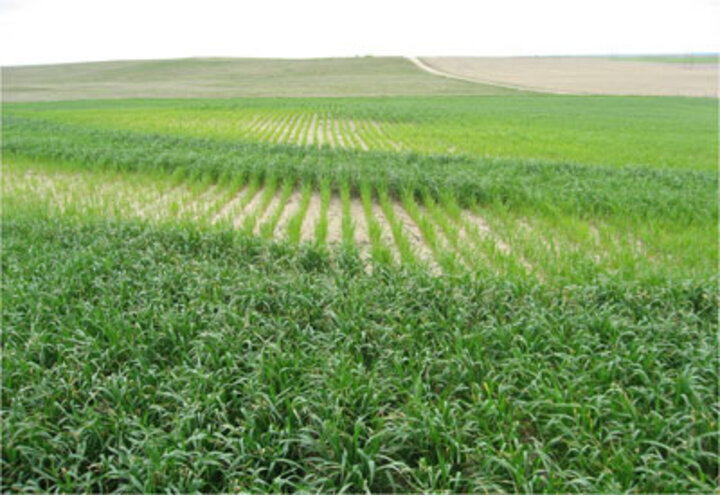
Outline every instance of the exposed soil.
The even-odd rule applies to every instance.
[[[613,59],[597,57],[436,57],[412,60],[420,67],[434,74],[462,80],[501,86],[515,89],[555,93],[635,95],[671,95],[705,97],[718,97],[718,64],[677,64]]]
[[[315,231],[317,223],[320,217],[321,209],[321,202],[319,194],[312,194],[310,200],[301,228],[301,241],[311,241],[315,239]]]
[[[342,206],[340,198],[337,195],[333,194],[330,200],[327,213],[328,219],[328,223],[327,242],[331,244],[339,244],[342,240]]]
[[[287,235],[287,226],[290,221],[296,214],[299,210],[303,196],[299,190],[294,190],[291,194],[279,219],[275,231],[276,235],[283,237]]]
[[[29,174],[15,177],[11,174],[6,176],[4,186],[23,190],[48,200],[52,207],[65,212],[70,204],[74,210],[92,209],[115,216],[136,216],[155,221],[165,221],[175,218],[210,224],[215,224],[227,220],[230,225],[242,229],[248,217],[255,216],[254,234],[259,234],[266,223],[277,216],[277,222],[271,235],[278,238],[286,238],[288,222],[297,215],[302,203],[302,191],[298,188],[292,192],[285,203],[281,204],[283,188],[279,186],[268,202],[265,189],[260,189],[250,195],[247,187],[230,195],[227,190],[213,184],[201,192],[186,185],[159,187],[150,183],[146,184],[99,177],[89,178],[70,174]],[[478,261],[467,252],[477,252],[477,236],[489,238],[500,252],[510,255],[510,247],[494,233],[481,215],[465,210],[456,225],[458,231],[449,238],[440,226],[436,225],[437,252],[433,251],[416,223],[400,203],[393,200],[391,204],[394,218],[416,258],[425,263],[435,272],[440,270],[438,260],[448,253],[455,253],[460,263],[471,265]],[[343,242],[343,222],[352,221],[354,242],[363,257],[367,259],[371,250],[368,221],[360,198],[350,197],[349,218],[345,218],[340,197],[333,193],[328,204],[326,245],[337,245]],[[321,195],[315,191],[311,196],[300,230],[300,241],[314,241],[321,214]],[[394,237],[390,223],[379,203],[373,202],[371,209],[373,220],[378,223],[382,243],[391,253],[395,260],[400,261],[398,242]],[[513,254],[528,270],[532,269],[518,253]],[[525,221],[519,226],[523,231],[531,228]],[[429,214],[420,206],[421,215]],[[592,233],[593,238],[598,235],[596,228]]]

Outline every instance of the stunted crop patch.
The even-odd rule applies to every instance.
[[[161,180],[146,177],[142,180],[123,174],[68,172],[39,165],[9,165],[4,172],[4,194],[7,202],[31,205],[53,215],[87,216],[120,220],[136,219],[155,223],[192,224],[208,228],[229,229],[248,235],[328,247],[343,247],[358,251],[366,260],[429,267],[436,273],[476,272],[497,275],[524,275],[540,281],[621,273],[626,277],[635,276],[644,271],[662,271],[678,255],[659,244],[652,230],[630,229],[621,223],[571,216],[541,215],[527,216],[502,209],[474,204],[461,207],[452,195],[444,195],[437,199],[428,194],[393,194],[384,186],[362,182],[354,195],[350,182],[326,182],[315,184],[293,175],[259,175],[217,183],[207,179],[196,182]]]

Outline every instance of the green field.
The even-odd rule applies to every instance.
[[[329,99],[307,98],[216,100],[158,100],[7,104],[4,111],[11,117],[29,117],[33,119],[105,130],[124,130],[181,137],[216,138],[223,141],[297,144],[370,150],[462,155],[478,157],[522,158],[579,164],[715,170],[717,163],[717,100],[694,98],[523,95],[513,96],[358,98]]]
[[[511,93],[457,95],[447,80],[424,74],[429,80],[400,96],[320,98],[146,99],[7,103],[3,115],[3,479],[3,491],[337,491],[709,492],[718,482],[717,100],[695,98],[560,96]],[[288,76],[274,97],[310,81]]]
[[[233,97],[301,96],[324,97],[391,95],[508,94],[512,90],[438,77],[421,71],[408,60],[400,57],[358,57],[352,58],[303,60],[235,58],[122,61],[36,66],[3,67],[3,101],[74,100],[96,98],[177,98],[200,97],[226,98]]]

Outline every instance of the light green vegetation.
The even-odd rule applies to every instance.
[[[499,87],[477,84],[440,77],[424,72],[407,59],[399,57],[358,57],[352,58],[306,59],[199,58],[168,60],[122,61],[35,66],[3,67],[3,101],[35,101],[110,98],[214,98],[276,96],[333,96],[487,94],[507,94],[513,91]]]
[[[717,101],[699,99],[526,96],[488,97],[81,102],[6,105],[3,121],[3,490],[124,491],[346,490],[351,491],[706,492],[715,488],[718,476],[717,229]]]
[[[231,142],[256,142],[370,150],[530,159],[568,163],[715,170],[717,163],[718,135],[718,100],[697,98],[525,95],[508,97],[380,98],[346,99],[265,99],[168,101],[76,102],[45,104],[9,104],[5,106],[10,137],[15,127],[20,131],[26,121],[36,127],[44,121],[57,124],[55,132],[75,136],[84,129],[128,131],[183,137],[209,138]]]

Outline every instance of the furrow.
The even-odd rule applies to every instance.
[[[281,204],[282,193],[281,188],[278,188],[270,201],[266,206],[262,214],[258,215],[254,228],[253,232],[257,235],[261,232],[262,225],[269,221],[273,216],[277,209]]]
[[[197,217],[198,212],[213,194],[217,186],[213,184],[208,187],[198,194],[194,195],[193,199],[182,205],[179,211],[179,217],[189,219],[193,219]]]
[[[331,114],[327,114],[325,120],[325,124],[324,129],[327,137],[327,141],[332,149],[336,148],[336,144],[332,129],[333,121]]]
[[[278,124],[274,129],[271,136],[270,135],[269,141],[273,143],[282,143],[282,137],[285,128],[289,121],[291,121],[293,117],[291,114],[289,114],[283,117],[282,117]]]
[[[334,194],[331,197],[327,213],[328,229],[327,240],[328,244],[338,244],[342,242],[342,204],[339,197]]]
[[[235,213],[235,216],[232,223],[235,228],[241,228],[246,217],[255,213],[256,210],[259,206],[261,204],[264,193],[264,189],[260,188],[254,193],[252,198],[245,206],[241,211]]]
[[[359,132],[355,122],[353,119],[348,119],[352,135],[359,145],[362,150],[366,151],[370,148],[368,146],[362,138]]]
[[[394,214],[397,220],[401,223],[403,231],[415,254],[423,261],[431,265],[435,264],[435,260],[434,253],[424,240],[422,233],[419,227],[405,209],[400,205],[393,202]]]
[[[380,238],[383,245],[390,251],[393,258],[396,261],[400,259],[400,255],[392,234],[391,229],[386,218],[386,217],[379,204],[373,201],[371,206],[372,214],[380,229]],[[370,219],[366,219],[369,224]]]
[[[287,226],[290,221],[299,211],[302,201],[302,193],[299,189],[295,189],[291,194],[279,219],[275,229],[279,236],[283,237],[287,237]]]
[[[325,144],[326,140],[324,135],[325,131],[324,120],[325,120],[324,115],[320,114],[318,117],[315,140],[317,145],[321,147]]]
[[[340,118],[335,118],[333,124],[333,132],[335,133],[335,137],[337,141],[337,145],[342,148],[346,147],[346,144],[341,132],[340,127]]]
[[[248,190],[247,186],[245,186],[232,197],[211,219],[210,223],[214,225],[220,221],[226,218],[240,203]]]
[[[315,144],[316,126],[317,126],[318,114],[313,114],[305,144],[307,145],[311,145]]]
[[[304,121],[304,115],[300,114],[297,119],[289,136],[288,137],[288,144],[296,144],[296,143],[301,132]]]
[[[301,241],[310,241],[314,240],[314,237],[316,225],[320,217],[321,204],[320,195],[314,192],[311,195],[309,205],[302,223],[301,232]]]
[[[356,197],[351,197],[350,204],[350,209],[351,219],[354,229],[353,229],[355,245],[360,249],[366,251],[370,249],[371,241],[369,234],[368,227],[362,203],[360,199]]]
[[[288,144],[289,140],[289,136],[292,129],[295,124],[299,118],[299,115],[295,114],[297,115],[292,115],[291,119],[289,120],[283,128],[282,132],[278,140],[278,143]]]

